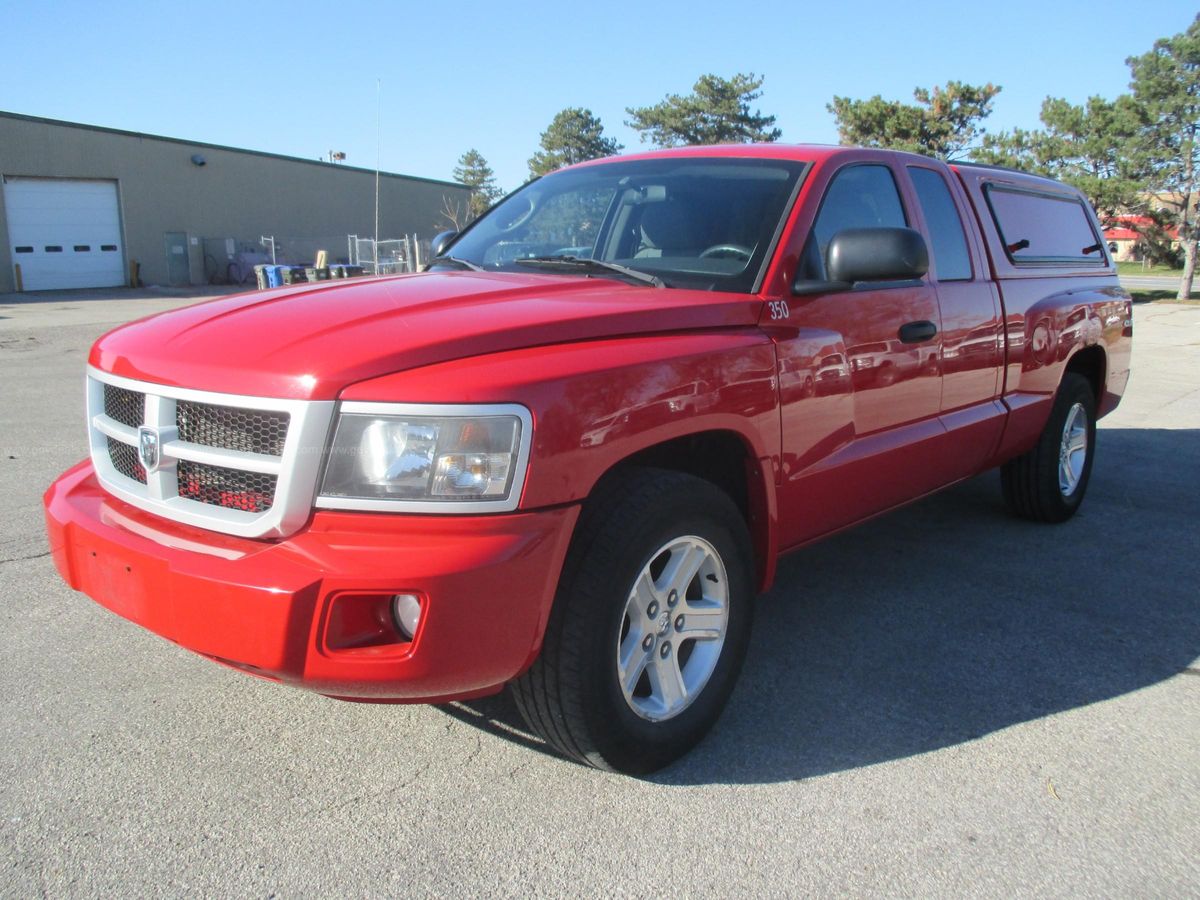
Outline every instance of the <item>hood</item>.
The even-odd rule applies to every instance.
[[[148,317],[111,331],[93,345],[89,362],[99,369],[130,378],[180,387],[248,395],[300,399],[333,399],[351,383],[438,362],[525,347],[644,333],[754,326],[762,304],[754,295],[651,288],[604,278],[515,273],[484,273],[455,271],[312,284],[224,298]]]

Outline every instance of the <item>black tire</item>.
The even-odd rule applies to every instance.
[[[1001,469],[1001,482],[1005,501],[1010,510],[1017,515],[1030,520],[1049,523],[1061,523],[1072,517],[1080,506],[1086,492],[1095,453],[1095,398],[1089,381],[1077,373],[1067,373],[1060,384],[1048,421],[1036,445],[1026,453],[1004,464]],[[1073,489],[1066,493],[1060,483],[1060,451],[1067,419],[1078,403],[1086,419],[1087,446],[1081,473]]]
[[[713,484],[689,475],[664,470],[632,468],[605,479],[584,508],[564,568],[538,660],[510,687],[516,703],[530,727],[561,754],[597,768],[637,775],[655,771],[691,750],[716,722],[737,680],[750,635],[754,595],[750,540],[742,515],[731,499]],[[623,692],[617,674],[617,648],[623,635],[626,609],[634,584],[662,548],[684,536],[700,538],[716,551],[726,573],[727,613],[724,637],[710,675],[683,710],[664,720],[652,722],[635,711]],[[668,627],[648,639],[666,642],[672,637]],[[673,649],[685,667],[684,643]]]

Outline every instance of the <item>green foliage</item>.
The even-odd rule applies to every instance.
[[[1144,107],[1131,95],[1122,95],[1112,102],[1094,95],[1084,105],[1073,105],[1064,99],[1048,97],[1043,103],[1040,117],[1045,129],[1040,131],[1014,130],[984,137],[982,146],[971,155],[975,161],[1011,167],[1061,180],[1080,188],[1103,221],[1120,213],[1145,212],[1144,196],[1150,167],[1143,136],[1146,120]]]
[[[528,162],[531,177],[539,177],[567,165],[617,154],[624,147],[615,140],[604,136],[602,122],[587,109],[572,107],[563,110],[556,114],[549,126],[541,135],[540,143],[541,149],[532,156]]]
[[[1197,199],[1200,194],[1200,62],[1200,14],[1185,31],[1157,41],[1148,53],[1128,59],[1134,96],[1144,107],[1147,123],[1145,129],[1146,145],[1154,151],[1150,185],[1171,212],[1184,250],[1184,270],[1178,299],[1189,299],[1194,276],[1200,230],[1197,212]]]
[[[686,96],[670,95],[654,106],[625,109],[631,118],[626,124],[638,131],[643,142],[649,140],[659,147],[777,141],[783,132],[774,127],[775,116],[762,114],[760,110],[751,110],[751,104],[760,97],[764,79],[753,74],[739,73],[728,79],[710,74],[702,75],[693,86],[693,93]]]
[[[1176,242],[1171,230],[1174,224],[1174,213],[1168,209],[1149,209],[1146,214],[1147,222],[1137,225],[1135,229],[1139,234],[1135,247],[1141,259],[1152,266],[1156,266],[1178,271],[1181,276],[1185,255]]]
[[[971,152],[970,160],[979,163],[1013,168],[1034,174],[1052,177],[1052,169],[1056,161],[1056,154],[1060,148],[1056,143],[1052,143],[1042,131],[1015,128],[1011,131],[985,135],[980,146]]]
[[[948,160],[959,158],[975,145],[984,132],[980,124],[991,113],[993,101],[1002,88],[989,83],[980,87],[950,80],[944,87],[916,88],[913,93],[916,104],[885,100],[878,94],[864,101],[836,95],[827,109],[836,117],[841,144],[904,150]]]
[[[476,150],[472,148],[463,154],[453,172],[453,179],[472,190],[467,222],[477,217],[485,211],[502,196],[503,192],[496,183],[494,173],[484,157]]]
[[[1174,291],[1160,290],[1133,289],[1129,290],[1134,304],[1156,302],[1172,302],[1178,299]]]
[[[1182,270],[1176,265],[1156,264],[1151,261],[1123,261],[1117,262],[1118,274],[1140,276],[1146,275],[1168,277],[1178,277],[1182,276]]]

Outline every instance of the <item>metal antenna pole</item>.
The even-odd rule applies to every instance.
[[[379,238],[380,200],[380,168],[381,146],[381,79],[377,78],[377,161],[375,177],[375,221],[374,238],[377,245]]]

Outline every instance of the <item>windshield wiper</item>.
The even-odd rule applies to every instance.
[[[666,288],[665,282],[657,276],[616,263],[567,255],[560,256],[538,256],[512,260],[518,265],[541,268],[581,272],[592,274],[613,274],[635,282],[661,288]]]
[[[472,271],[484,271],[483,267],[467,260],[451,256],[444,255],[436,257],[430,261],[429,265],[445,264],[454,265]]]

